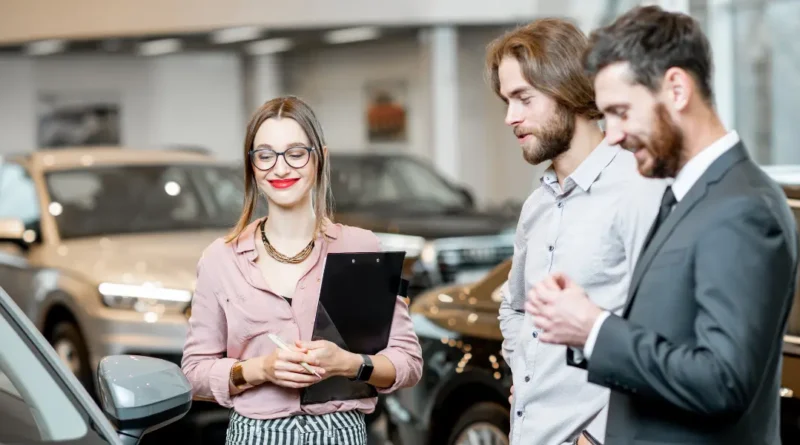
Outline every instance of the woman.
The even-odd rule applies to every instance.
[[[248,125],[244,147],[245,201],[241,217],[230,235],[211,244],[200,259],[182,368],[193,387],[194,398],[213,400],[225,407],[233,408],[227,434],[227,444],[367,444],[364,414],[375,410],[376,398],[301,405],[301,389],[333,376],[364,379],[363,367],[373,366],[367,381],[383,394],[418,383],[421,373],[421,350],[405,303],[398,297],[388,347],[374,357],[350,353],[327,341],[310,341],[315,318],[324,261],[328,253],[380,251],[378,238],[369,231],[333,223],[329,214],[329,165],[322,130],[310,106],[295,97],[282,97],[267,102],[256,112]],[[269,206],[269,217],[250,222],[261,191]],[[274,333],[290,346],[290,352],[278,348],[267,336]],[[305,362],[316,375],[304,369]]]

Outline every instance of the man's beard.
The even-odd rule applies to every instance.
[[[557,108],[556,113],[551,120],[538,129],[522,128],[515,130],[515,135],[531,134],[535,139],[522,147],[524,160],[533,165],[537,165],[541,163],[555,158],[568,150],[574,134],[575,126],[575,116],[559,104]]]
[[[681,130],[672,119],[664,105],[660,103],[655,106],[653,131],[649,141],[645,143],[641,139],[628,137],[623,143],[623,147],[630,150],[644,149],[649,153],[653,162],[651,167],[646,171],[639,170],[643,176],[653,178],[674,178],[679,171],[683,149],[684,136]]]

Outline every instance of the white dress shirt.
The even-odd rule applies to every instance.
[[[511,368],[514,386],[510,439],[511,444],[561,445],[572,441],[583,428],[598,437],[604,436],[609,389],[587,382],[586,371],[566,365],[564,346],[539,342],[540,330],[524,310],[527,293],[535,284],[553,272],[563,272],[587,290],[593,303],[612,312],[622,311],[635,262],[651,224],[657,213],[666,182],[643,178],[636,170],[636,162],[632,153],[617,146],[610,146],[604,141],[560,184],[552,167],[543,174],[540,187],[533,192],[523,207],[517,230],[512,268],[507,285],[503,286],[499,317],[503,338],[503,356]]]
[[[729,132],[724,136],[713,143],[690,159],[678,173],[674,181],[671,186],[677,202],[680,202],[686,195],[691,188],[709,167],[721,156],[736,145],[741,140],[738,134],[735,130]],[[583,349],[583,355],[589,359],[601,327],[606,318],[612,314],[608,311],[604,311],[595,321]]]

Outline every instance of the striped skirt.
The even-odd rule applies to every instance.
[[[323,415],[300,415],[276,419],[263,420],[247,418],[232,411],[227,432],[226,445],[367,445],[367,434],[364,414],[358,411],[337,412]]]

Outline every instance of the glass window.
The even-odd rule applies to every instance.
[[[22,220],[28,229],[38,230],[40,219],[40,207],[34,182],[24,167],[16,163],[0,161],[0,218],[14,218]]]
[[[800,162],[800,152],[794,147],[800,135],[800,126],[796,125],[795,109],[800,97],[800,47],[795,36],[800,23],[800,0],[765,0],[756,2],[733,2],[716,7],[732,9],[735,37],[735,48],[733,72],[735,81],[735,127],[757,162],[764,164],[791,164]]]
[[[0,443],[20,443],[31,444],[50,443],[73,444],[94,444],[105,443],[96,432],[90,428],[90,419],[87,413],[77,404],[67,388],[42,357],[31,341],[24,336],[23,332],[5,309],[0,304],[0,336],[3,340],[3,346],[0,350]]]
[[[62,238],[132,233],[183,230],[228,229],[234,225],[240,213],[243,193],[240,180],[231,168],[219,166],[168,165],[155,165],[135,166],[107,166],[50,172],[45,176],[51,199],[48,210],[55,218]]]

